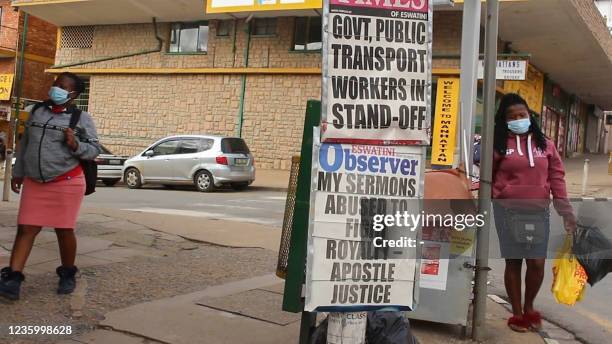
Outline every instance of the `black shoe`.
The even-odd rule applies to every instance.
[[[0,296],[4,297],[11,300],[18,300],[20,296],[20,288],[22,283],[25,279],[24,275],[18,271],[13,271],[10,267],[6,267],[0,270]]]
[[[76,266],[68,267],[61,266],[56,269],[57,274],[60,278],[59,283],[57,291],[58,294],[71,294],[75,290],[76,286],[76,281],[75,276],[79,269]]]

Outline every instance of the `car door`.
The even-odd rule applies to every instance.
[[[174,171],[174,178],[175,180],[184,182],[192,180],[192,172],[196,166],[201,163],[201,158],[200,153],[202,150],[202,139],[198,138],[182,138],[177,153],[171,158],[170,163],[172,164]]]
[[[145,179],[155,181],[165,181],[173,179],[173,167],[170,161],[177,152],[180,143],[180,139],[169,139],[158,144],[152,148],[154,155],[145,159],[142,163],[142,173]]]

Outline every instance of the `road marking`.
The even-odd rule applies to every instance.
[[[151,213],[167,215],[173,215],[204,218],[223,220],[238,222],[245,222],[258,224],[277,227],[279,226],[279,222],[265,219],[261,219],[249,217],[244,217],[228,216],[227,214],[199,211],[195,211],[175,209],[155,208],[132,208],[128,209],[122,209],[120,210],[147,213]]]
[[[284,202],[279,202],[279,200],[258,199],[244,199],[236,200],[238,199],[234,199],[232,200],[228,200],[228,202],[237,203],[265,203],[272,204],[270,203],[277,204],[284,204]]]
[[[265,197],[265,199],[274,200],[286,200],[286,197],[278,196],[268,196],[270,197]]]
[[[603,318],[596,314],[583,309],[580,305],[576,305],[574,308],[575,311],[580,314],[588,318],[599,325],[607,330],[607,331],[612,332],[612,322],[604,318]]]
[[[497,295],[493,294],[489,294],[488,297],[493,301],[499,304],[507,304],[509,303]]]
[[[261,211],[265,209],[255,207],[245,206],[231,205],[217,204],[199,203],[195,203],[191,205],[193,206],[202,207],[211,207],[224,208],[233,209],[250,210],[254,210]]]

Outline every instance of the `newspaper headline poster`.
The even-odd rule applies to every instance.
[[[430,0],[329,0],[324,7],[322,106],[322,142],[353,143],[359,141],[365,144],[392,145],[428,145],[430,138],[431,98],[431,78],[432,6]]]
[[[414,310],[418,296],[418,279],[420,259],[419,228],[396,227],[392,225],[376,227],[377,215],[420,212],[423,184],[425,148],[417,146],[374,146],[355,144],[319,143],[318,134],[315,130],[315,143],[313,149],[313,174],[307,264],[305,311],[358,311],[371,310],[392,306],[405,310]]]

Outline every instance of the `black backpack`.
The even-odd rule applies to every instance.
[[[86,182],[86,188],[85,195],[89,195],[95,192],[98,171],[97,164],[94,160],[80,160],[80,163],[83,170]],[[73,107],[70,110],[71,116],[69,128],[75,129],[80,119],[83,110]]]
[[[86,186],[85,195],[89,195],[95,192],[98,171],[96,162],[92,160],[80,160],[80,164],[83,170],[86,182]],[[69,127],[74,130],[79,122],[82,112],[83,111],[74,106],[67,110],[71,115]],[[54,104],[49,100],[42,102],[37,104],[32,108],[31,113],[33,113],[40,108],[44,106],[47,107],[51,106]]]

